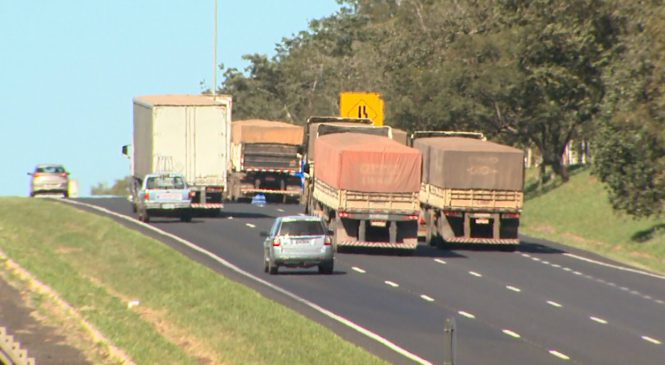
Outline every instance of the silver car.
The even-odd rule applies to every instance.
[[[62,165],[56,164],[40,164],[35,167],[34,172],[27,174],[33,178],[31,178],[30,191],[30,196],[34,197],[40,194],[60,194],[66,198],[68,197],[69,181],[69,174]]]
[[[170,217],[179,217],[181,221],[188,222],[192,221],[191,200],[191,192],[185,181],[184,175],[173,173],[156,173],[146,175],[137,198],[136,208],[139,220],[148,223],[153,216]]]
[[[332,274],[334,266],[334,249],[332,237],[326,228],[321,218],[314,216],[284,216],[275,219],[270,232],[261,232],[262,236],[266,237],[263,244],[264,248],[264,271],[276,275],[280,266],[293,267],[309,267],[318,266],[319,273]]]

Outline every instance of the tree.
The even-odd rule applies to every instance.
[[[602,112],[599,117],[598,133],[594,141],[594,173],[607,184],[610,200],[614,208],[637,217],[641,217],[662,214],[665,197],[665,11],[662,0],[624,5],[620,10],[622,17],[620,22],[622,34],[621,41],[615,48],[615,58],[603,75],[607,91],[601,107]]]
[[[113,185],[109,187],[108,184],[101,182],[91,188],[91,195],[100,195],[123,196],[128,196],[131,177],[124,177],[126,178],[116,180]]]

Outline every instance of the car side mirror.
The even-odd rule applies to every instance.
[[[259,233],[261,237],[268,237],[268,232],[264,231],[262,231]]]
[[[307,164],[304,164],[303,168],[303,172],[307,174],[311,173],[310,172],[310,167],[309,163],[305,163]]]

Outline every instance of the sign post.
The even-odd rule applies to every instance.
[[[348,118],[364,118],[372,120],[373,124],[377,126],[382,126],[384,121],[384,103],[381,94],[368,92],[342,92],[340,95],[340,116]]]

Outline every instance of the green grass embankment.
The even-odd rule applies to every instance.
[[[595,252],[606,257],[641,268],[665,274],[665,219],[637,219],[613,211],[603,184],[586,169],[573,170],[569,183],[562,184],[557,180],[547,183],[540,192],[535,189],[536,181],[535,171],[527,171],[526,199],[521,226],[521,232],[528,235],[555,241],[571,246]]]
[[[88,321],[139,364],[375,364],[384,362],[359,347],[345,341],[327,329],[239,284],[233,282],[194,262],[161,243],[128,229],[108,218],[84,212],[59,202],[42,199],[0,198],[0,247],[9,257],[56,291]],[[127,308],[131,300],[140,300],[139,306]]]

